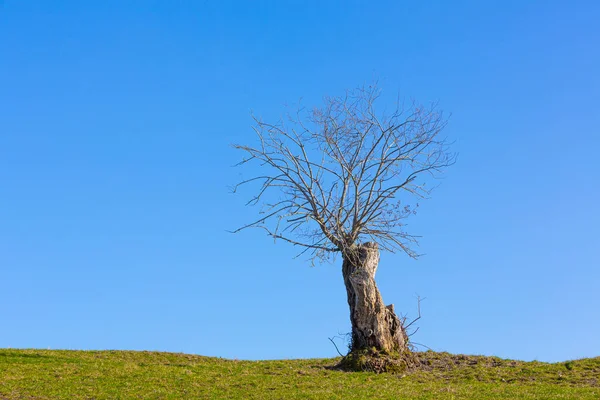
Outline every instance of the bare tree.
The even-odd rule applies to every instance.
[[[391,112],[378,112],[374,107],[380,97],[380,90],[374,85],[353,90],[340,97],[325,97],[323,107],[308,111],[301,109],[293,116],[272,125],[254,117],[258,142],[256,146],[234,145],[246,155],[239,165],[256,162],[264,173],[238,183],[235,187],[256,183],[257,193],[247,204],[261,206],[260,218],[238,229],[259,228],[275,239],[283,240],[301,248],[300,254],[309,253],[312,260],[328,258],[339,252],[343,258],[342,272],[347,292],[352,328],[352,351],[372,347],[384,351],[408,351],[408,336],[392,305],[385,306],[374,279],[379,260],[379,250],[401,251],[414,258],[418,256],[414,249],[418,238],[405,231],[405,219],[415,213],[416,204],[409,202],[427,197],[431,191],[430,183],[456,158],[449,150],[449,143],[440,134],[447,122],[435,104],[425,107],[412,103],[406,106],[398,100]]]

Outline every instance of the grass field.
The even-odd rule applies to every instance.
[[[344,372],[332,369],[339,359],[317,359],[270,361],[237,361],[183,354],[154,352],[31,350],[0,349],[0,399],[184,399],[189,398],[212,399],[475,399],[600,399],[600,357],[553,364],[505,360],[493,357],[454,355],[430,352],[420,353],[423,369],[415,372],[399,374],[378,374],[362,372]]]

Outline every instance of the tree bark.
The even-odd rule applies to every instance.
[[[379,351],[405,353],[408,349],[408,338],[400,320],[395,313],[393,304],[385,306],[383,300],[375,282],[375,275],[379,261],[379,251],[376,243],[369,242],[355,246],[343,255],[343,263],[342,270],[347,293],[352,329],[352,338],[351,351],[374,348]]]

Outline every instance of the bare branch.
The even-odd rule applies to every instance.
[[[262,228],[271,236],[305,248],[302,254],[308,250],[315,258],[324,258],[337,251],[344,253],[353,246],[368,240],[378,242],[383,250],[402,251],[412,257],[419,256],[412,248],[418,244],[418,237],[405,232],[405,219],[414,214],[417,206],[412,201],[428,197],[435,186],[430,183],[440,176],[446,167],[454,163],[455,155],[449,152],[449,144],[440,134],[448,122],[437,109],[437,104],[426,107],[414,103],[406,107],[399,100],[390,114],[376,111],[375,104],[380,98],[380,91],[375,85],[347,92],[344,96],[324,98],[324,106],[309,111],[301,107],[285,121],[271,124],[254,117],[254,130],[258,139],[257,146],[234,145],[247,156],[238,164],[251,174],[253,165],[258,166],[262,173],[243,180],[233,187],[233,191],[244,185],[257,185],[257,194],[248,200],[247,205],[260,206],[262,217],[233,231],[237,232],[249,228]]]
[[[336,344],[333,339],[334,338],[327,338],[331,341],[335,348],[338,354],[342,357],[344,357],[344,356],[339,350]]]

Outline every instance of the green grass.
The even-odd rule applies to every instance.
[[[0,399],[183,399],[187,398],[216,399],[422,399],[600,399],[600,357],[553,364],[505,360],[493,357],[450,355],[446,353],[425,352],[419,354],[424,367],[419,371],[401,374],[378,374],[362,372],[342,372],[332,368],[340,359],[316,359],[273,361],[237,361],[191,355],[154,352],[31,350],[0,349]]]

